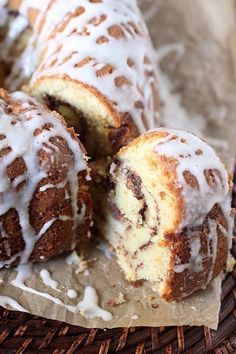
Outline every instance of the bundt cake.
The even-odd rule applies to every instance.
[[[69,125],[73,126],[77,132],[81,133],[81,138],[89,154],[93,158],[111,155],[146,130],[157,127],[159,99],[158,101],[156,71],[151,43],[146,26],[143,20],[135,0],[69,0],[48,0],[40,1],[18,0],[5,0],[0,9],[1,14],[5,12],[3,24],[5,34],[2,39],[2,47],[8,50],[8,54],[3,55],[2,60],[8,68],[8,74],[5,80],[5,86],[11,91],[19,90],[24,83],[26,91],[47,104],[48,107],[63,114]],[[21,49],[16,50],[16,42]]]
[[[100,228],[116,251],[119,263],[129,281],[147,280],[165,301],[178,300],[206,286],[224,267],[231,244],[232,222],[230,203],[231,182],[223,164],[212,149],[200,139],[188,132],[161,128],[144,133],[158,126],[158,111],[157,76],[152,47],[148,32],[135,0],[46,0],[42,1],[16,0],[0,0],[0,86],[7,87],[11,92],[23,88],[25,92],[34,97],[18,92],[10,94],[0,88],[0,200],[0,267],[44,260],[63,252],[72,250],[81,239],[88,237],[91,224],[91,201],[86,181],[90,178],[85,151],[75,133],[79,134],[92,159],[93,195]],[[51,112],[34,98],[57,112]],[[75,128],[67,128],[65,121],[58,113],[64,116],[68,125]],[[116,155],[110,168],[110,163],[114,154]]]
[[[85,151],[72,128],[67,129],[64,119],[58,113],[52,113],[46,108],[27,95],[19,92],[10,95],[0,88],[0,218],[0,267],[44,260],[63,252],[72,250],[81,239],[89,236],[89,229],[91,222],[91,202],[86,185],[89,173],[86,160]]]
[[[123,270],[127,279],[131,281],[144,280],[149,281],[154,289],[158,291],[164,300],[169,301],[180,299],[207,285],[214,277],[218,275],[225,265],[231,242],[233,220],[231,215],[230,198],[231,182],[224,166],[213,150],[203,141],[190,133],[177,130],[160,128],[142,135],[127,146],[122,148],[117,155],[110,171],[111,175],[109,201],[110,214],[105,234],[107,238],[116,251],[119,263]]]

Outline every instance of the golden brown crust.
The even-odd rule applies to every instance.
[[[31,92],[34,92],[39,85],[43,86],[43,80],[51,80],[60,79],[64,81],[72,82],[82,87],[86,90],[93,94],[106,109],[109,116],[112,117],[113,123],[109,126],[103,128],[108,131],[107,136],[107,140],[110,146],[106,147],[110,155],[113,155],[118,152],[121,147],[127,145],[134,139],[139,136],[138,130],[131,116],[127,113],[120,113],[112,102],[102,95],[101,92],[94,87],[86,84],[78,80],[72,79],[67,75],[63,75],[59,76],[40,77],[34,84],[30,89]],[[25,90],[28,91],[29,89],[26,86]]]
[[[7,241],[3,238],[5,237],[0,237],[0,260],[3,261],[12,258],[10,257],[17,253],[23,251],[25,245],[21,232],[18,215],[15,209],[10,209],[5,214],[0,216],[0,221],[5,231],[8,236]],[[18,257],[13,265],[14,265],[20,261],[20,257]],[[8,252],[7,249],[11,249],[11,253]]]
[[[112,128],[108,134],[108,139],[110,140],[112,147],[112,155],[113,155],[118,152],[121,147],[126,146],[134,139],[139,135],[137,128],[134,123],[131,116],[127,113],[123,114],[120,114],[120,126],[116,128]]]
[[[122,116],[121,118],[120,114],[114,106],[114,104],[104,96],[94,87],[90,85],[88,85],[78,80],[73,79],[71,78],[67,75],[64,74],[60,76],[40,77],[37,81],[29,90],[34,91],[38,84],[44,81],[45,80],[49,80],[62,79],[63,81],[67,81],[75,83],[81,86],[88,91],[93,93],[95,97],[99,100],[101,104],[105,105],[106,108],[108,112],[108,114],[112,116],[114,120],[114,127],[118,128],[121,125],[122,121],[121,123]]]
[[[217,221],[217,223],[227,229],[227,222],[222,211],[217,203],[205,218],[202,225],[194,229],[184,229],[181,234],[169,234],[165,235],[166,241],[166,245],[171,251],[171,257],[166,285],[163,295],[164,300],[169,301],[174,301],[182,298],[208,285],[208,282],[215,278],[221,271],[226,263],[228,254],[228,241],[227,239],[220,230],[219,225],[217,228],[217,252],[214,264],[212,264],[212,259],[209,255],[209,246],[208,247],[210,229],[208,223],[210,219]],[[190,259],[190,251],[191,249],[188,238],[189,233],[193,233],[196,232],[201,244],[200,253],[202,260],[203,269],[200,271],[194,271],[190,267],[179,273],[175,272],[176,265],[183,264],[188,264]],[[212,271],[212,277],[208,279],[209,275]],[[182,262],[177,264],[176,260],[180,260]],[[190,239],[191,243],[194,239]],[[212,248],[211,243],[210,248]]]
[[[136,279],[147,279],[158,289],[162,298],[167,301],[175,301],[185,297],[207,286],[223,269],[227,259],[231,235],[230,198],[230,180],[224,167],[214,152],[199,139],[199,146],[195,137],[195,144],[191,145],[191,133],[174,130],[161,129],[144,134],[119,151],[112,166],[111,171],[115,193],[111,194],[111,234],[113,229],[116,236],[108,237],[118,250],[118,258],[127,276]],[[137,231],[137,250],[131,251],[132,247],[129,246],[129,234],[135,239],[137,226],[133,220],[143,221],[144,225],[149,226],[145,221],[145,213],[148,208],[157,221],[155,210],[163,211],[160,232],[155,233],[156,241],[151,240],[151,231],[146,232],[146,229]],[[132,190],[136,205],[133,209],[127,206],[127,215],[132,216],[132,223],[126,216],[125,203],[123,208],[122,202],[128,195],[126,189]],[[127,238],[120,233],[120,223],[124,225],[127,232]],[[167,204],[165,194],[162,190],[164,185],[171,202]],[[145,188],[154,200],[148,202],[149,197],[145,199]],[[145,243],[139,248],[140,235],[144,235]],[[181,147],[188,143],[192,148],[191,152]],[[146,249],[149,254],[153,264],[146,259]],[[164,257],[162,266],[155,262]],[[158,195],[159,202],[156,209],[154,205]],[[160,273],[154,269],[153,263],[159,268]],[[189,160],[181,163],[187,156]],[[133,206],[131,198],[129,205]],[[131,213],[135,210],[135,217]],[[165,149],[164,144],[169,144]],[[207,164],[210,155],[212,157]],[[116,190],[117,180],[119,184]],[[163,206],[159,199],[163,200]],[[198,168],[196,172],[195,163]],[[156,226],[158,231],[158,220]]]
[[[77,243],[86,237],[91,223],[91,217],[92,207],[91,198],[85,184],[85,176],[82,172],[78,177],[78,181],[80,188],[78,198],[78,206],[82,207],[82,203],[86,205],[86,214],[82,223],[80,224],[76,233],[76,238],[74,238],[73,225],[72,221],[56,221],[44,235],[39,240],[36,244],[29,261],[36,262],[48,259],[65,251],[69,251],[73,249]],[[41,193],[39,188],[49,183],[55,184],[62,182],[65,176],[66,171],[60,169],[59,174],[56,166],[50,166],[48,172],[48,177],[42,180],[39,184],[34,194],[30,204],[30,222],[34,229],[36,234],[40,231],[44,224],[53,218],[63,215],[73,217],[70,199],[65,200],[65,190],[69,195],[70,189],[68,184],[63,189],[49,189]],[[3,237],[1,237],[0,250],[0,261],[9,259],[15,254],[24,250],[24,242],[21,233],[18,216],[16,210],[12,209],[0,217],[0,221],[8,236],[7,241],[7,247]],[[16,162],[16,159],[9,169],[9,178],[15,178],[23,169],[22,160],[18,159]],[[59,147],[63,157],[70,157],[68,148],[64,141]],[[41,154],[42,163],[46,163],[47,155]],[[64,162],[61,160],[57,162],[61,165]],[[12,252],[7,255],[7,248]],[[15,266],[19,261],[20,257],[14,263]],[[47,162],[50,163],[50,158]]]
[[[47,177],[43,178],[38,184],[32,197],[29,207],[29,221],[34,230],[36,235],[40,232],[45,224],[53,219],[57,219],[36,243],[29,259],[29,261],[35,262],[42,261],[66,251],[73,250],[77,243],[88,236],[88,231],[91,224],[92,204],[86,181],[86,177],[88,173],[86,169],[78,172],[78,194],[77,198],[78,212],[80,212],[83,205],[86,205],[86,211],[82,221],[78,225],[77,230],[73,230],[73,213],[71,197],[71,187],[68,181],[63,188],[49,188],[45,190],[40,190],[40,188],[46,185],[55,185],[63,182],[67,179],[68,170],[74,163],[75,156],[70,149],[67,141],[59,135],[49,138],[50,143],[56,148],[53,160],[50,152],[40,149],[38,153],[39,159],[39,163],[44,166],[47,172]],[[24,250],[25,246],[24,240],[22,236],[18,214],[16,210],[12,208],[3,215],[0,216],[1,233],[0,242],[0,261],[5,261]],[[27,167],[23,157],[19,156],[10,163],[6,169],[6,174],[12,183],[18,177],[24,175],[27,171]],[[9,114],[17,114],[21,113],[23,109],[20,101],[16,101],[4,90],[0,88],[0,97],[8,104],[6,108]],[[82,147],[82,152],[86,152],[83,147],[72,128],[67,129],[63,118],[59,114],[54,114],[55,118],[60,120],[70,134],[71,137],[78,142],[78,153]],[[50,123],[35,129],[34,134],[36,136],[45,130],[50,130]],[[18,184],[16,194],[23,186],[27,187],[26,180]],[[72,220],[60,220],[60,216],[72,218]],[[20,260],[18,256],[12,265],[18,264]],[[2,229],[6,233],[7,239],[4,235]],[[64,198],[67,193],[68,198]],[[34,101],[30,102],[33,106]]]
[[[8,6],[9,8],[14,10],[18,10],[21,5],[22,1],[23,0],[9,0],[8,2]]]
[[[168,133],[163,130],[164,131],[158,131],[152,130],[154,131],[150,131],[141,135],[130,143],[128,147],[126,146],[122,147],[117,155],[121,155],[132,148],[133,147],[140,145],[138,144],[143,144],[146,142],[150,143],[152,139],[156,141],[160,138],[164,138],[164,137],[168,136]]]

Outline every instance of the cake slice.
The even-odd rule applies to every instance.
[[[0,267],[46,260],[67,251],[73,250],[82,239],[88,239],[90,234],[92,208],[90,195],[88,191],[87,181],[90,177],[84,148],[78,139],[72,128],[68,129],[63,118],[55,112],[51,112],[44,106],[31,97],[21,92],[10,94],[0,88]]]
[[[109,210],[105,235],[116,251],[118,261],[124,272],[127,279],[131,281],[144,280],[149,281],[154,289],[158,291],[163,299],[169,301],[180,299],[199,289],[206,287],[211,280],[218,275],[225,265],[231,244],[233,220],[231,214],[231,182],[224,166],[213,150],[203,141],[191,133],[177,130],[160,128],[142,135],[120,151],[111,167],[111,174],[109,201]]]

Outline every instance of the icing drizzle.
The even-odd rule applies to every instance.
[[[57,280],[52,279],[50,272],[46,269],[42,269],[40,272],[40,276],[44,284],[55,290],[60,291],[58,288],[59,284]]]
[[[17,301],[10,297],[6,296],[0,295],[0,305],[4,307],[8,306],[7,305],[14,309],[18,311],[24,312],[28,312],[25,308],[20,305]]]
[[[31,265],[19,265],[16,270],[17,274],[16,278],[11,281],[12,285],[22,290],[30,293],[44,298],[54,303],[63,307],[67,310],[74,313],[80,313],[83,317],[88,318],[93,318],[100,317],[105,321],[109,321],[113,319],[113,315],[109,312],[103,309],[98,305],[99,299],[95,288],[88,286],[85,288],[83,300],[76,305],[70,305],[66,304],[58,298],[53,296],[46,292],[42,292],[26,285],[26,281],[32,276],[33,269]],[[28,311],[22,307],[13,299],[4,297],[0,297],[0,303],[4,305],[8,304],[17,309],[21,311]],[[69,298],[74,299],[77,297],[77,292],[72,289],[68,289],[67,295]]]
[[[79,306],[80,310],[84,317],[89,318],[101,317],[104,321],[108,321],[112,320],[113,317],[111,313],[105,310],[98,306],[98,297],[96,291],[93,287],[89,286],[88,285],[85,289],[84,296],[83,300],[80,302],[78,306]]]
[[[47,167],[39,161],[39,151],[47,149],[47,153],[51,161],[56,158],[56,153],[52,142],[49,148],[49,140],[53,137],[62,137],[66,142],[73,155],[70,161],[64,163],[68,164],[66,180],[70,186],[70,195],[73,212],[73,226],[75,230],[83,218],[86,208],[84,204],[80,212],[77,203],[77,198],[79,189],[77,176],[80,171],[87,170],[86,161],[78,143],[70,134],[66,129],[62,120],[47,110],[33,99],[22,93],[17,92],[11,95],[11,104],[20,106],[20,111],[7,113],[8,103],[0,96],[0,114],[1,120],[0,133],[3,138],[0,141],[0,150],[8,149],[7,153],[2,156],[1,161],[0,178],[1,182],[0,189],[1,200],[0,207],[0,215],[4,215],[8,210],[13,209],[17,211],[23,239],[25,244],[24,250],[19,254],[13,255],[11,259],[0,262],[0,267],[10,264],[20,255],[20,264],[27,263],[36,243],[58,219],[64,221],[72,219],[65,215],[61,215],[46,222],[37,234],[30,223],[29,216],[29,207],[33,196],[40,181],[47,176]],[[11,181],[7,174],[7,167],[19,157],[23,159],[26,166],[26,172],[17,180]],[[46,124],[51,125],[49,130],[42,129],[41,133],[35,135],[35,131],[42,128]],[[25,182],[24,187],[17,189],[21,180]],[[60,188],[60,186],[53,186],[53,188]],[[46,189],[52,187],[46,185]]]
[[[72,289],[70,289],[67,291],[67,295],[70,299],[74,299],[77,298],[78,295],[76,290]]]
[[[61,300],[53,296],[46,292],[42,292],[30,287],[29,287],[25,284],[26,280],[28,280],[32,274],[32,267],[29,265],[21,265],[17,267],[17,275],[15,279],[11,281],[11,284],[16,287],[22,290],[47,299],[56,304],[64,307],[69,311],[74,313],[79,312],[79,308],[77,306],[69,305],[64,304]]]
[[[180,189],[185,202],[185,214],[180,228],[190,225],[197,226],[201,225],[206,215],[217,202],[222,208],[224,212],[225,208],[229,214],[230,209],[230,188],[228,174],[225,167],[212,148],[203,141],[191,133],[182,131],[175,129],[164,129],[160,128],[155,130],[168,134],[159,140],[154,149],[158,155],[177,159],[177,164],[176,170],[177,174],[176,187]],[[185,172],[189,172],[197,184],[193,186],[187,180]],[[213,171],[214,176],[207,180],[207,171]],[[229,215],[225,215],[228,220]]]
[[[41,8],[33,29],[34,34],[28,43],[27,48],[17,61],[13,71],[14,77],[10,77],[8,81],[11,91],[17,84],[19,88],[20,81],[25,82],[30,78],[32,86],[40,77],[62,77],[66,75],[73,80],[82,82],[97,89],[104,97],[110,101],[114,109],[122,113],[127,112],[131,115],[139,131],[143,132],[148,128],[157,127],[158,115],[154,97],[157,90],[157,75],[153,51],[147,28],[143,20],[135,0],[104,0],[99,2],[71,0],[67,2],[63,0],[53,0],[46,8]],[[24,0],[19,10],[25,16],[27,7]]]
[[[207,237],[208,239],[208,253],[207,257],[211,259],[211,269],[208,275],[208,279],[207,284],[211,280],[217,253],[217,226],[224,230],[224,234],[228,241],[229,250],[231,246],[232,240],[233,225],[231,211],[231,198],[229,178],[225,167],[212,148],[193,134],[175,129],[164,129],[160,128],[155,131],[166,133],[164,137],[159,139],[157,145],[153,148],[159,157],[172,158],[176,159],[176,178],[175,185],[181,192],[184,202],[184,214],[183,219],[179,226],[179,231],[185,227],[189,227],[193,228],[201,225],[206,216],[212,209],[215,204],[219,205],[227,222],[227,230],[215,220],[208,219],[209,232]],[[190,258],[188,264],[177,264],[175,267],[175,273],[181,273],[186,269],[190,269],[195,272],[201,272],[203,269],[203,260],[200,251],[201,247],[200,240],[195,232],[189,232],[188,241],[190,248]]]

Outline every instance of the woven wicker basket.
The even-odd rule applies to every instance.
[[[233,272],[228,275],[223,284],[222,297],[222,302],[218,330],[214,331],[204,327],[191,327],[187,326],[179,327],[165,327],[151,328],[143,327],[105,330],[89,329],[68,325],[62,322],[49,320],[24,313],[6,310],[0,307],[0,354],[4,353],[29,354],[36,353],[51,354],[69,354],[76,353],[83,354],[128,353],[140,354],[149,353],[191,353],[196,354],[209,353],[224,354],[236,352],[236,266]],[[236,175],[235,173],[234,188],[233,206],[236,207]],[[234,243],[233,250],[233,254],[236,258],[236,243]]]

